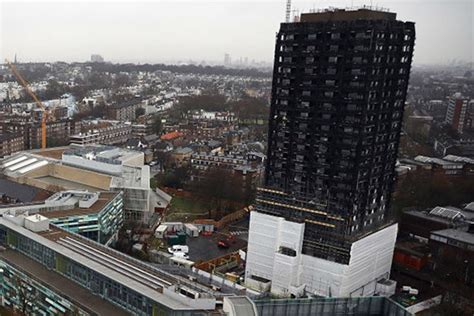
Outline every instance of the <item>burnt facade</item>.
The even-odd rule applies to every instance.
[[[415,38],[414,23],[397,21],[395,13],[363,9],[355,11],[338,10],[320,13],[302,14],[300,22],[282,23],[276,39],[266,172],[263,187],[258,190],[256,208],[258,212],[281,217],[291,221],[305,223],[303,254],[347,264],[349,262],[351,245],[355,241],[392,223],[392,217],[389,210],[391,193],[394,185],[395,166]]]

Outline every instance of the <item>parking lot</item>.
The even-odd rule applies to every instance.
[[[222,233],[216,232],[211,236],[201,236],[193,238],[189,237],[187,239],[187,244],[189,247],[189,259],[195,262],[204,261],[219,257],[238,250],[247,246],[247,241],[242,239],[237,236],[232,236],[232,240],[226,242],[229,244],[229,248],[219,248],[217,244],[218,244],[219,240],[227,240],[228,235]]]

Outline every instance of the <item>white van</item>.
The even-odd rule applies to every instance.
[[[175,252],[174,254],[173,252],[173,257],[175,257],[185,259],[189,259],[189,257],[186,253],[182,252]]]
[[[188,253],[189,251],[189,247],[185,245],[175,245],[173,246],[168,248],[169,253],[173,254],[177,252]]]

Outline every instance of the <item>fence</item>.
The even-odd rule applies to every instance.
[[[238,220],[244,218],[249,211],[249,210],[246,206],[245,208],[238,210],[227,215],[223,217],[218,221],[210,219],[197,219],[192,223],[199,224],[214,225],[214,227],[219,228],[217,229],[224,227],[230,223]]]

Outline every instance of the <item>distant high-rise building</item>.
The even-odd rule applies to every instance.
[[[100,63],[104,62],[104,58],[100,55],[96,54],[92,54],[91,57],[91,62],[96,62]]]
[[[461,134],[466,130],[473,128],[474,112],[474,101],[469,102],[469,98],[462,96],[461,93],[456,93],[450,97],[448,107],[446,114],[446,122],[456,131]]]
[[[231,64],[231,58],[230,54],[226,53],[224,56],[224,65],[226,66],[230,66]]]
[[[302,14],[299,22],[282,23],[276,41],[268,143],[268,155],[264,186],[258,190],[255,210],[251,215],[246,271],[246,283],[258,289],[269,288],[277,295],[290,295],[314,294],[326,296],[364,296],[374,294],[378,280],[389,278],[397,227],[390,212],[390,199],[394,184],[396,159],[415,37],[414,23],[398,21],[395,13],[365,9],[345,11],[336,9],[317,13]]]

